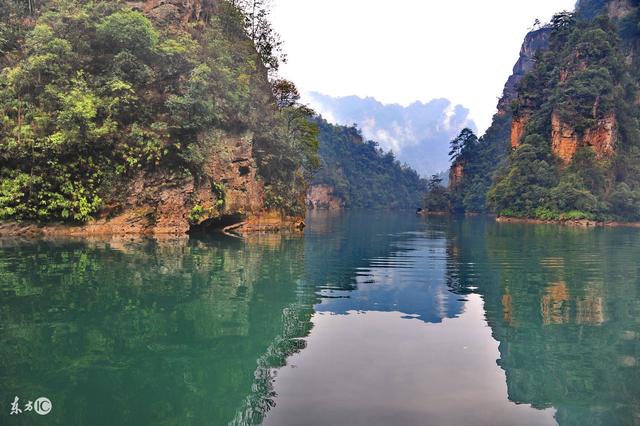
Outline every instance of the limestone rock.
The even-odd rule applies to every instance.
[[[566,164],[570,163],[578,148],[583,147],[592,147],[596,155],[597,159],[601,160],[609,158],[613,156],[615,152],[616,134],[616,120],[615,115],[611,113],[607,115],[594,127],[585,131],[582,135],[578,134],[572,126],[566,123],[562,122],[558,114],[554,113],[552,116],[552,152]]]
[[[311,209],[328,210],[336,210],[344,208],[345,201],[334,194],[334,189],[331,185],[320,184],[318,185],[312,185],[307,193],[306,202],[307,207]]]

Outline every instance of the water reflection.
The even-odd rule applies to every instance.
[[[408,215],[387,219],[384,214],[352,215],[321,220],[333,222],[330,229],[340,229],[338,240],[312,228],[305,244],[305,277],[315,283],[321,302],[317,305],[307,349],[289,358],[289,366],[278,373],[275,389],[277,406],[266,418],[268,424],[304,423],[309,424],[338,424],[345,418],[352,424],[538,424],[585,425],[640,424],[640,231],[625,229],[576,229],[550,226],[502,225],[479,219],[456,220],[437,218],[422,220]],[[341,274],[335,274],[330,262],[339,262]],[[372,223],[384,224],[378,233]],[[380,246],[388,247],[387,253],[379,253]],[[469,350],[475,355],[465,359]]]
[[[640,371],[638,365],[640,347],[640,232],[630,229],[601,229],[591,230],[546,226],[500,225],[467,221],[456,224],[452,231],[460,250],[454,262],[481,265],[476,271],[478,291],[484,298],[486,315],[494,336],[500,343],[500,365],[506,372],[510,400],[540,408],[553,407],[557,410],[556,421],[562,425],[585,425],[640,424]]]
[[[32,424],[38,417],[9,417],[9,404],[16,394],[26,399],[46,394],[55,406],[46,423],[65,425],[251,424],[483,424],[640,425],[640,231],[623,229],[584,229],[492,223],[481,219],[420,218],[410,213],[349,213],[310,216],[305,239],[271,235],[244,240],[228,238],[170,240],[52,241],[0,241],[0,424]]]
[[[463,299],[450,291],[445,273],[447,261],[447,240],[444,230],[429,228],[427,238],[421,225],[422,221],[413,215],[377,212],[366,217],[356,214],[336,215],[316,213],[319,217],[310,219],[311,226],[305,241],[305,275],[307,283],[312,283],[323,301],[314,307],[316,311],[343,314],[353,311],[403,312],[407,318],[417,318],[425,322],[438,323],[445,318],[454,318],[462,312]],[[340,262],[340,275],[336,274],[332,262]],[[317,222],[323,223],[319,230],[314,226]]]
[[[66,425],[163,424],[259,424],[267,407],[273,405],[272,368],[283,364],[287,356],[304,347],[301,338],[308,333],[314,296],[298,286],[302,272],[303,240],[272,237],[246,243],[235,239],[89,242],[84,241],[30,242],[3,241],[0,250],[0,289],[3,295],[0,305],[0,400],[2,404],[0,424],[13,424],[15,417],[9,418],[9,404],[17,394],[24,400],[46,395],[53,401],[54,408],[46,423]],[[37,419],[24,413],[20,425]]]

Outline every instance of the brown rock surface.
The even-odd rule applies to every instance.
[[[597,158],[604,159],[611,157],[615,153],[616,133],[616,117],[612,114],[610,114],[603,119],[599,121],[598,125],[594,128],[586,131],[582,139],[584,145],[591,146],[594,148]]]
[[[524,135],[526,125],[527,125],[530,118],[527,114],[519,117],[514,117],[512,121],[511,138],[511,147],[514,149],[518,148],[522,142],[522,139]]]
[[[583,135],[578,134],[572,126],[562,122],[558,114],[554,113],[552,116],[552,152],[566,164],[570,163],[578,148],[588,146],[593,148],[597,158],[601,160],[609,158],[615,153],[616,131],[616,120],[613,114],[607,115],[604,119],[600,120],[594,128],[586,130]]]
[[[607,5],[607,13],[610,18],[615,19],[622,19],[626,17],[633,12],[634,9],[633,6],[629,0],[611,0]]]
[[[503,94],[498,104],[498,114],[504,114],[508,112],[510,108],[510,104],[517,98],[517,88],[519,83],[526,73],[533,69],[535,62],[534,58],[537,51],[541,49],[546,49],[548,46],[551,29],[547,28],[543,28],[529,32],[526,36],[522,45],[519,58],[514,66],[512,74],[507,81],[504,88]]]
[[[209,154],[204,167],[206,174],[212,181],[224,187],[224,197],[225,201],[223,213],[258,213],[263,207],[264,201],[263,186],[258,177],[257,166],[252,154],[252,135],[246,134],[241,136],[218,135],[216,144]],[[212,182],[206,182],[202,185],[206,190],[213,191]],[[206,191],[204,194],[205,202],[208,201]]]
[[[257,165],[253,153],[253,135],[249,133],[238,135],[212,130],[199,135],[199,142],[203,149],[204,163],[202,176],[196,178],[174,171],[141,172],[119,188],[115,199],[110,199],[94,220],[82,225],[53,224],[41,225],[11,222],[0,223],[0,235],[51,236],[65,236],[184,235],[195,225],[208,224],[220,219],[220,227],[228,226],[230,221],[243,223],[238,229],[244,232],[255,232],[303,228],[302,219],[289,217],[265,209],[264,186],[258,174]],[[205,22],[220,10],[221,0],[142,0],[125,2],[129,6],[140,11],[158,24],[192,28],[194,23]],[[271,89],[267,81],[266,70],[263,69],[265,92],[271,97]]]
[[[306,202],[307,207],[311,209],[326,210],[337,210],[344,207],[344,200],[334,194],[334,188],[329,185],[319,184],[321,185],[312,185],[307,193]]]
[[[577,150],[579,141],[578,136],[574,129],[561,121],[558,115],[554,113],[552,116],[552,152],[566,164],[570,163]]]
[[[233,217],[242,222],[237,232],[259,232],[299,228],[303,226],[301,218],[286,217],[278,212],[270,212],[263,209],[264,201],[263,186],[257,175],[257,167],[252,154],[252,136],[248,134],[238,136],[219,134],[215,136],[215,144],[207,155],[204,168],[206,174],[197,181],[191,176],[173,176],[166,173],[141,173],[129,182],[123,190],[123,198],[112,202],[103,209],[95,220],[83,225],[74,226],[61,224],[53,224],[45,226],[30,224],[6,223],[0,224],[0,235],[53,236],[147,235],[185,235],[193,225],[201,224],[211,219]],[[195,205],[200,206],[201,213],[195,218],[191,216]]]
[[[462,180],[464,176],[464,165],[460,163],[457,163],[452,166],[450,170],[449,185],[450,188],[452,188],[459,184]]]

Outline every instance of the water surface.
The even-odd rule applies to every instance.
[[[0,240],[0,424],[122,425],[301,425],[381,425],[540,424],[583,425],[640,424],[640,231],[631,229],[576,229],[545,225],[498,224],[479,219],[420,218],[410,213],[311,214],[304,238],[273,235],[242,240],[223,236],[174,240],[48,241]],[[10,416],[11,403],[17,395],[21,403],[46,395],[54,408],[45,418],[31,412]]]

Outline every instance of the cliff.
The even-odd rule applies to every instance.
[[[625,0],[583,0],[578,3],[576,13],[560,12],[543,28],[527,35],[513,74],[508,80],[492,126],[477,144],[469,147],[463,179],[454,192],[458,210],[491,211],[502,216],[544,220],[631,221],[640,220],[640,137],[638,101],[640,82],[640,32],[637,27],[640,10],[636,3]]]
[[[317,184],[310,187],[306,198],[306,204],[309,209],[322,210],[338,210],[344,208],[345,204],[344,200],[335,195],[335,189],[331,186],[324,184]]]
[[[570,164],[579,148],[591,148],[597,160],[604,160],[612,158],[615,153],[616,131],[616,118],[614,114],[610,113],[605,117],[597,122],[595,126],[588,129],[581,134],[576,131],[572,126],[562,121],[558,114],[554,113],[551,118],[551,137],[552,153],[565,165]]]
[[[518,90],[520,83],[525,76],[534,69],[535,63],[535,56],[541,51],[548,49],[551,29],[548,25],[539,29],[530,32],[526,35],[522,45],[519,57],[514,67],[512,75],[508,79],[504,89],[503,94],[498,104],[498,114],[504,115],[512,111],[512,105],[519,99],[519,92]],[[531,113],[526,110],[522,110],[512,116],[512,126],[510,142],[511,147],[515,149],[520,146],[522,139],[525,134],[525,129],[531,117]]]
[[[498,106],[498,114],[504,114],[509,112],[513,101],[515,101],[518,95],[518,85],[524,76],[533,69],[535,62],[535,55],[539,50],[548,48],[551,30],[548,26],[530,32],[526,35],[521,48],[518,60],[514,66],[512,74],[508,79],[505,85],[502,96],[499,101]]]
[[[454,188],[459,185],[462,181],[464,176],[464,164],[460,163],[456,163],[451,167],[449,177],[449,185],[448,185],[450,189]]]
[[[268,74],[277,64],[274,35],[263,21],[265,34],[247,34],[244,11],[224,0],[151,0],[135,2],[70,3],[62,8],[60,0],[46,0],[29,12],[13,1],[0,14],[1,23],[13,23],[2,48],[5,67],[1,77],[6,89],[0,99],[3,109],[9,111],[0,129],[0,220],[0,234],[177,234],[233,227],[236,233],[301,228],[308,171],[314,168],[317,145],[314,128],[308,124],[310,113],[298,104],[294,85],[269,82]],[[261,37],[261,44],[255,44],[251,37]],[[289,102],[277,102],[276,93]]]

